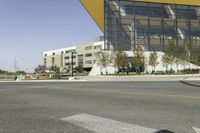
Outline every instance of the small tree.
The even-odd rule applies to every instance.
[[[120,70],[119,69],[119,50],[118,49],[114,49],[111,54],[110,56],[111,62],[113,66],[115,68],[115,72],[116,74],[116,69]]]
[[[25,75],[28,74],[24,71],[16,71],[16,75]]]
[[[60,73],[60,68],[55,65],[54,65],[50,67],[49,66],[49,70],[54,72],[55,73]]]
[[[185,70],[185,66],[189,61],[190,63],[189,59],[190,61],[190,55],[188,49],[189,51],[189,48],[188,43],[184,43],[183,47],[181,47],[180,52],[180,63],[184,68]]]
[[[164,56],[163,60],[166,66],[167,64],[167,66],[170,65],[171,67],[171,71],[172,69],[172,65],[174,64],[176,56],[176,49],[175,42],[173,41],[169,41],[169,45],[165,48],[164,52]]]
[[[185,61],[189,63],[189,67],[190,69],[191,57],[192,49],[192,45],[190,40],[185,40],[184,43],[184,47],[183,45],[184,50],[184,54],[187,54],[185,55],[187,58],[188,59],[184,58],[187,60]]]
[[[179,68],[179,64],[181,64],[181,54],[180,50],[176,47],[175,54],[175,58],[174,63],[176,64],[176,68],[177,72],[179,71],[178,66]]]
[[[55,76],[54,74],[55,78],[60,78],[60,68],[55,65],[53,66],[52,66],[48,69],[53,72],[54,72]]]
[[[192,50],[192,54],[191,59],[192,63],[196,65],[196,68],[197,70],[199,65],[200,67],[200,51],[199,53],[200,49],[200,46],[196,46],[198,47],[194,47],[196,48]]]
[[[166,71],[168,71],[168,67],[170,63],[170,58],[168,54],[167,53],[163,53],[165,54],[162,56],[162,60],[164,67],[165,65]]]
[[[69,74],[71,69],[70,70],[70,66],[67,66],[63,68],[63,72],[61,73]]]
[[[181,59],[180,55],[181,54],[177,55],[174,62],[176,65],[177,73],[179,70],[179,64],[181,64]]]
[[[128,55],[121,49],[117,49],[113,50],[113,51],[111,55],[111,59],[112,63],[116,70],[116,68],[117,68],[119,72],[120,67],[124,73],[125,71],[124,72],[125,68],[126,66],[127,68],[128,60]]]
[[[97,54],[97,64],[101,67],[105,68],[106,72],[107,75],[108,73],[107,68],[110,64],[111,60],[110,62],[110,57],[108,52],[102,51],[101,52]],[[101,71],[101,75],[102,74],[102,70],[100,67]]]
[[[143,65],[144,67],[144,57],[145,59],[144,55],[144,51],[141,45],[136,45],[134,49],[133,48],[133,52],[132,65],[136,68],[136,72],[139,73],[140,73],[140,69]]]
[[[128,66],[128,56],[123,50],[120,54],[119,63],[120,67],[121,67],[123,72],[125,72],[125,68]],[[129,70],[126,70],[126,72],[127,71]],[[127,73],[128,73],[129,72],[127,72]]]
[[[40,73],[38,74],[47,73],[45,72],[49,69],[44,65],[39,65],[35,68],[34,72],[35,70],[35,73]]]
[[[0,68],[0,74],[8,74],[10,72],[2,70]]]
[[[160,63],[156,60],[158,60],[158,55],[156,51],[154,51],[150,53],[149,60],[149,65],[152,66],[152,73],[154,71],[155,73],[155,70],[156,66]]]
[[[78,65],[78,67],[76,67],[77,72],[82,73],[83,73],[84,70],[82,65]]]

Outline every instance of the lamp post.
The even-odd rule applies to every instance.
[[[192,53],[188,52],[189,58],[189,68],[191,71],[191,54]]]
[[[73,60],[74,54],[78,54],[75,52],[71,52],[71,65],[72,63],[71,67],[72,65],[71,72],[72,70],[71,75],[71,77],[74,77],[74,73],[73,70],[74,72],[73,65]]]

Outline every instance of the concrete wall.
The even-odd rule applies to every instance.
[[[172,68],[174,71],[187,69],[191,68],[192,69],[198,69],[196,68],[200,69],[200,67],[191,63],[186,63],[186,65],[185,66],[179,65],[178,64],[178,68],[176,64],[174,64],[173,63]],[[104,74],[106,74],[106,69],[101,67],[96,64],[95,64],[92,69],[89,75],[91,76],[100,75],[102,70],[103,75]],[[158,60],[159,64],[156,66],[155,70],[158,71],[166,71],[166,67],[163,63],[162,61],[162,57],[164,54],[164,52],[157,52],[158,56]],[[149,65],[149,57],[151,52],[147,52],[143,53],[145,54],[145,74],[146,72],[151,73],[153,69],[152,70],[152,66]],[[115,68],[111,65],[107,68],[108,74],[114,74],[115,71],[117,69]],[[126,51],[126,52],[129,57],[133,57],[133,52],[131,51]],[[171,68],[171,66],[168,66],[168,70],[172,69]]]

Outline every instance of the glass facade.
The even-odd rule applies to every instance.
[[[172,41],[176,44],[177,47],[181,47],[184,43],[185,40],[189,41],[194,46],[200,45],[200,7],[183,5],[171,5],[163,4],[138,2],[125,0],[105,0],[105,47],[107,50],[111,50],[115,48],[120,48],[127,51],[131,50],[134,46],[138,44],[144,46],[145,50],[150,51],[152,50],[163,51],[165,46],[169,45],[169,42]]]

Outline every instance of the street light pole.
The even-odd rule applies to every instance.
[[[73,71],[73,53],[72,51],[71,58],[71,62],[72,66],[71,71],[72,69],[71,77],[73,77],[74,76]]]
[[[191,54],[192,53],[188,52],[189,58],[189,69],[191,69]]]
[[[74,59],[74,54],[78,54],[75,52],[71,52],[71,65],[72,63],[71,67],[72,65],[71,72],[72,70],[71,75],[71,77],[74,77],[74,67],[73,69],[74,62],[73,57]]]

